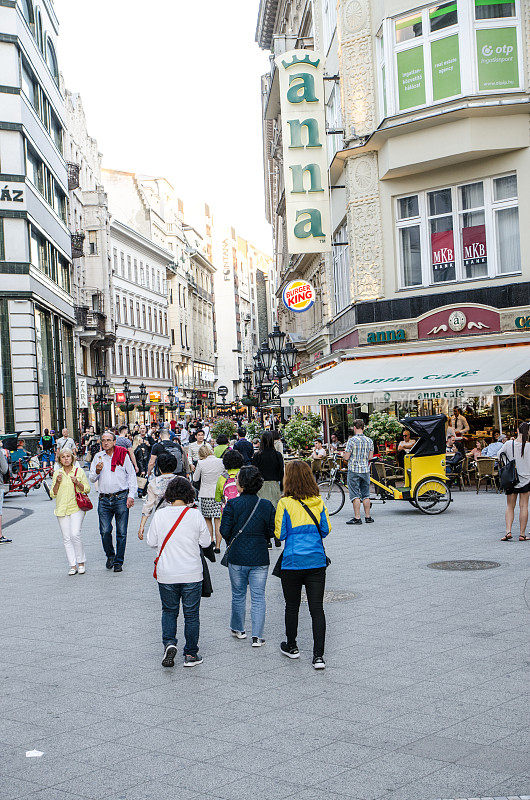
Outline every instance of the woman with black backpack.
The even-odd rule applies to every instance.
[[[506,532],[500,541],[508,541],[512,540],[511,530],[514,520],[517,497],[519,497],[519,520],[520,530],[519,541],[526,541],[530,539],[526,534],[526,529],[528,521],[528,509],[530,493],[530,461],[529,422],[524,422],[519,425],[517,439],[505,442],[498,455],[500,465],[504,461],[514,461],[517,473],[517,483],[512,487],[506,488],[507,500],[507,505],[505,514]]]
[[[281,497],[281,489],[284,473],[284,464],[283,455],[275,448],[275,435],[273,431],[265,431],[262,435],[258,452],[254,455],[252,463],[257,467],[263,479],[263,486],[259,493],[259,496],[270,501],[275,509]],[[279,541],[275,538],[275,543],[277,547],[281,546]]]

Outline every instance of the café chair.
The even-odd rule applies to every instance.
[[[488,482],[495,486],[496,490],[499,491],[497,480],[497,472],[495,459],[486,457],[479,457],[476,461],[476,469],[477,489],[476,488],[477,494],[481,483],[485,482],[487,492]]]

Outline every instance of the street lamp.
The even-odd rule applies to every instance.
[[[245,367],[243,374],[243,383],[245,395],[248,404],[247,407],[247,415],[250,423],[251,417],[251,412],[252,404],[251,400],[252,384],[252,371],[249,367]]]
[[[170,412],[170,422],[172,418],[172,414],[175,409],[175,404],[174,399],[175,401],[174,391],[173,387],[170,387],[167,392],[168,397],[169,401],[168,407]]]
[[[266,341],[254,356],[255,365],[254,372],[257,384],[261,388],[260,395],[263,388],[263,381],[266,375],[268,379],[273,385],[271,389],[271,399],[273,395],[276,378],[279,397],[283,394],[283,379],[291,381],[298,354],[295,346],[289,341],[285,347],[286,334],[279,327],[277,322],[268,337],[272,346],[269,346]],[[286,422],[283,406],[280,410],[282,423]]]
[[[100,369],[97,373],[95,384],[95,399],[98,404],[101,415],[100,418],[100,433],[102,433],[105,426],[105,420],[103,404],[107,402],[107,393],[109,387],[104,374]]]
[[[128,427],[129,425],[129,407],[131,394],[130,387],[130,383],[126,377],[123,382],[123,387],[125,399],[126,410],[125,415],[126,413],[126,421]]]
[[[142,407],[143,415],[143,420],[144,426],[146,423],[146,416],[145,418],[146,411],[147,391],[144,382],[141,382],[139,389],[139,396]]]

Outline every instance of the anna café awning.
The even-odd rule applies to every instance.
[[[280,403],[286,407],[312,405],[328,406],[361,402],[381,402],[433,399],[462,399],[474,396],[492,395],[500,397],[514,393],[514,381],[530,369],[530,345],[517,345],[512,347],[492,348],[387,357],[363,357],[343,362],[330,369],[324,369],[308,381],[283,394]]]

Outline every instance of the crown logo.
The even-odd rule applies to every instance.
[[[282,61],[282,65],[286,69],[296,64],[306,64],[315,68],[317,68],[321,60],[318,57],[315,61],[311,60],[310,54],[307,52],[303,58],[294,53],[292,60],[290,62]]]

